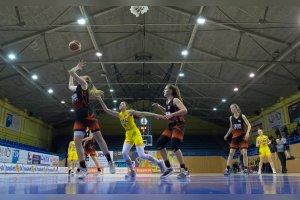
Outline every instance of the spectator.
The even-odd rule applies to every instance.
[[[276,144],[277,142],[276,149],[276,159],[280,158],[279,159],[281,164],[282,169],[282,173],[284,174],[287,173],[286,162],[285,148],[284,145],[280,139],[276,139]]]

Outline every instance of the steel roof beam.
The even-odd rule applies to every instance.
[[[205,17],[207,22],[209,22],[215,25],[228,29],[235,31],[241,32],[253,37],[279,45],[283,47],[287,47],[289,44],[285,42],[275,38],[263,35],[264,34],[256,33],[257,32],[247,30],[236,26],[225,24],[224,22],[206,17]],[[186,11],[181,10],[181,9],[170,7],[163,7],[165,8],[183,15],[191,17],[199,17],[194,15],[193,14]]]
[[[190,47],[191,49],[196,35],[199,24],[198,25],[197,20],[195,23],[189,39],[188,43],[186,47],[186,50],[189,51]],[[201,16],[203,12],[204,8],[204,6],[201,6],[198,12],[197,11],[197,16]],[[181,73],[182,72],[184,67],[184,63],[182,63],[180,64],[179,73]],[[175,84],[176,85],[179,79],[179,74],[178,74],[176,79]]]
[[[63,29],[67,27],[76,23],[78,22],[76,21],[69,21],[64,23],[59,26],[52,28],[48,28],[31,34],[23,36],[24,37],[17,38],[13,40],[1,44],[2,48],[6,48],[26,41],[34,39],[43,35],[43,34],[50,33]],[[92,16],[95,18],[102,16],[106,14],[114,11],[120,9],[120,7],[110,7],[110,8],[102,10],[93,14]]]

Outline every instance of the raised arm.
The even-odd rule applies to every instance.
[[[74,84],[74,80],[72,76],[70,74],[69,81],[69,90],[73,91],[72,92],[76,91],[76,86]]]
[[[74,84],[74,80],[80,84],[83,90],[87,90],[88,86],[88,84],[84,79],[77,75],[77,71],[82,69],[85,65],[84,63],[80,61],[77,65],[70,70],[69,71],[70,76],[69,83],[69,88],[70,90],[75,89],[73,88],[71,89],[70,86],[70,79],[71,81],[72,83],[73,81],[73,86]],[[71,79],[72,78],[72,80]]]
[[[161,115],[149,112],[143,112],[134,110],[130,110],[128,111],[130,115],[132,115],[140,117],[152,117],[164,119],[165,117]]]
[[[161,111],[159,112],[165,113],[165,108],[159,104],[157,103],[153,103],[152,106],[157,108]]]
[[[242,114],[242,117],[247,126],[247,131],[245,136],[244,139],[247,140],[249,139],[250,132],[252,127],[250,123],[244,114],[243,116]]]
[[[179,109],[179,110],[175,112],[165,116],[168,120],[169,119],[173,117],[185,115],[188,113],[187,109],[183,103],[178,98],[174,98],[173,101],[173,102]]]
[[[115,117],[119,117],[119,116],[118,112],[114,111],[110,109],[108,109],[106,105],[101,97],[102,96],[97,96],[98,99],[101,105],[105,112],[109,114],[110,115],[114,116]]]
[[[230,135],[233,130],[232,126],[231,117],[229,119],[230,123],[230,127],[228,131],[224,137],[225,142],[226,141],[228,136],[229,136],[229,133]]]

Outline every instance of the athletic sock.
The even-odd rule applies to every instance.
[[[77,172],[80,172],[80,168],[77,168]]]
[[[85,161],[83,160],[84,161],[80,161],[80,167],[83,168],[87,168],[86,165]]]
[[[108,162],[112,161],[111,157],[109,153],[108,153],[106,154],[105,155],[105,156]]]
[[[169,168],[171,167],[170,161],[169,163],[169,160],[165,160],[164,163],[165,161],[165,165],[168,169]]]
[[[185,165],[184,163],[179,165],[181,166],[180,167],[186,170],[187,171],[188,170]]]
[[[98,172],[101,172],[101,169],[99,168],[97,168]]]
[[[69,176],[71,174],[71,170],[69,168],[68,172]]]

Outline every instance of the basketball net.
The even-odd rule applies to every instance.
[[[130,12],[136,16],[137,17],[139,17],[140,14],[144,14],[149,10],[148,6],[131,6],[130,11]]]

